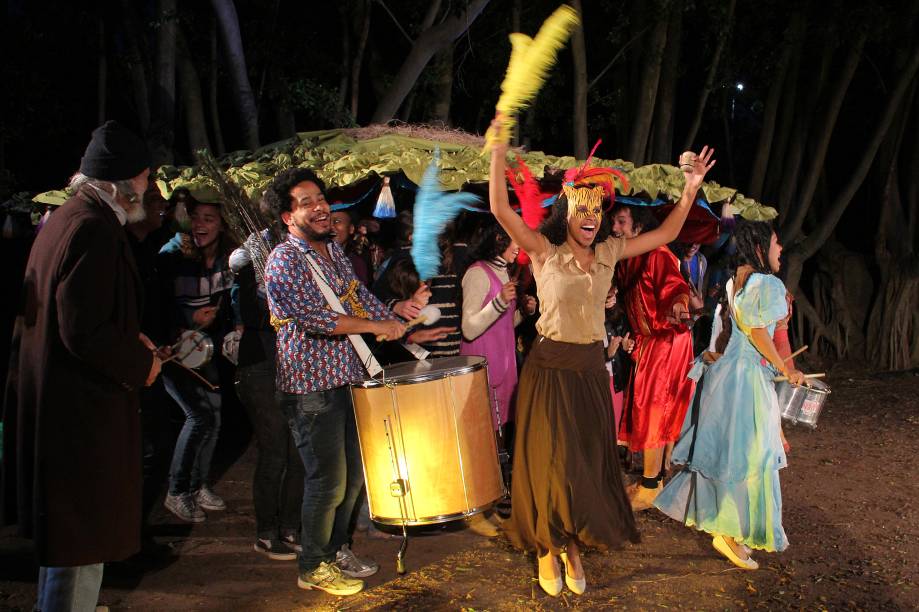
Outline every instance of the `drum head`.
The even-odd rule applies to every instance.
[[[810,389],[818,392],[827,393],[829,392],[829,386],[821,380],[817,379],[809,379],[808,382]]]
[[[419,360],[400,363],[384,368],[383,372],[376,378],[367,379],[355,386],[370,388],[388,385],[410,384],[440,379],[445,377],[468,373],[485,367],[486,361],[484,357],[478,356],[456,356],[443,358]]]
[[[200,332],[192,330],[187,330],[181,334],[179,344],[175,351],[177,354],[177,360],[185,366],[194,369],[204,366],[210,361],[213,354],[214,347],[213,342],[208,336]]]

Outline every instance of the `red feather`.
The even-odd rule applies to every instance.
[[[545,217],[548,211],[542,205],[544,198],[548,195],[541,192],[538,183],[528,167],[519,155],[517,155],[516,171],[510,168],[506,168],[506,174],[509,181],[513,186],[521,208],[521,215],[525,223],[532,229],[536,229]],[[521,248],[517,260],[522,266],[529,263],[529,256]]]

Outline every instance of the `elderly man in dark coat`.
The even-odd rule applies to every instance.
[[[37,610],[93,610],[98,600],[104,562],[124,559],[139,551],[141,516],[141,453],[138,389],[156,379],[161,363],[148,339],[140,334],[141,285],[123,226],[144,216],[140,195],[145,192],[150,161],[144,141],[111,120],[96,130],[81,162],[80,172],[70,181],[75,195],[53,213],[36,238],[26,268],[22,305],[13,341],[18,350],[11,361],[5,409],[4,509],[6,522],[17,521],[23,534],[33,538],[40,568]]]

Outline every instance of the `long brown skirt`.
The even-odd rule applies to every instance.
[[[540,336],[534,343],[523,369],[518,389],[515,444],[512,486],[512,514],[505,527],[508,537],[515,546],[544,555],[547,551],[558,555],[572,539],[581,547],[605,549],[620,546],[624,541],[639,542],[639,536],[625,490],[616,448],[609,375],[604,366],[602,343],[580,345],[553,341]]]

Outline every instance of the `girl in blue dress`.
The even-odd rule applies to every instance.
[[[776,372],[787,376],[791,384],[804,384],[803,373],[785,364],[771,341],[775,324],[787,315],[786,288],[774,274],[779,270],[781,247],[769,223],[740,220],[736,228],[737,270],[726,288],[731,317],[732,335],[722,357],[709,366],[700,361],[689,374],[698,382],[672,461],[685,466],[667,485],[653,503],[668,516],[713,535],[713,547],[741,569],[758,569],[750,550],[782,551],[789,545],[781,521],[782,510],[779,471],[788,464],[781,438],[781,417],[773,381]]]

